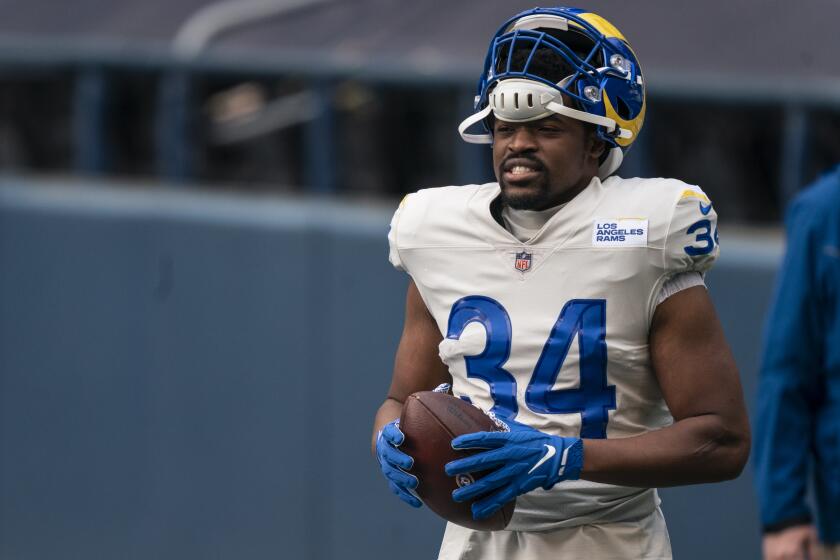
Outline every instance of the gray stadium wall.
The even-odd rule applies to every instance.
[[[160,559],[177,558],[434,559],[444,524],[426,510],[411,510],[390,494],[368,450],[372,415],[384,396],[401,325],[406,278],[388,265],[385,237],[391,210],[331,201],[245,197],[184,191],[117,189],[4,178],[0,186],[0,559]],[[661,493],[677,559],[758,558],[759,533],[749,471],[733,482],[666,490]],[[752,401],[762,321],[780,251],[780,244],[728,238],[722,227],[723,255],[708,282],[741,369],[748,400]]]

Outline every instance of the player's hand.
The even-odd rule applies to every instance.
[[[474,455],[448,463],[445,468],[447,475],[452,476],[465,473],[493,470],[477,481],[454,491],[452,495],[455,501],[462,502],[478,499],[471,506],[473,517],[478,520],[489,517],[515,497],[540,487],[549,490],[559,481],[578,479],[583,465],[583,444],[579,438],[566,438],[550,435],[518,422],[505,420],[511,431],[503,432],[479,432],[460,436],[452,440],[452,447],[456,449],[487,449]]]
[[[418,486],[418,479],[405,471],[413,467],[414,459],[397,448],[404,442],[404,435],[399,428],[399,418],[385,425],[378,435],[376,443],[376,454],[381,469],[387,480],[392,491],[401,499],[413,507],[418,508],[423,504],[412,492]]]
[[[820,560],[821,552],[816,530],[813,525],[800,525],[787,528],[778,532],[764,534],[763,547],[764,560]]]

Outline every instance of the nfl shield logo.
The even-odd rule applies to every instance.
[[[515,254],[515,261],[514,265],[515,269],[521,272],[526,272],[531,268],[532,256],[531,254],[523,251]]]

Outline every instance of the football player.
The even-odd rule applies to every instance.
[[[482,451],[446,465],[447,474],[488,471],[481,479],[452,493],[455,500],[470,502],[474,518],[485,518],[516,498],[513,519],[504,531],[484,532],[447,524],[440,559],[632,558],[671,559],[671,548],[655,487],[719,481],[739,476],[749,453],[749,427],[737,370],[702,278],[719,253],[716,212],[701,188],[671,179],[623,179],[613,175],[641,129],[645,113],[645,80],[636,56],[621,33],[601,16],[574,8],[536,9],[518,14],[503,24],[491,42],[476,97],[476,112],[458,128],[466,141],[491,144],[497,183],[425,189],[407,196],[394,215],[389,236],[391,264],[410,274],[405,321],[388,396],[376,415],[373,448],[392,491],[409,504],[419,507],[411,458],[399,450],[403,438],[397,419],[407,395],[450,382],[453,394],[493,413],[508,425],[509,431],[470,434],[454,439],[453,447]]]

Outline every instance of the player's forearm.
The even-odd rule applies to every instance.
[[[749,452],[749,429],[746,422],[729,425],[718,415],[709,414],[684,419],[668,427],[630,438],[584,440],[584,465],[580,478],[592,481],[626,486],[657,487],[714,482],[736,478],[745,465]]]
[[[375,456],[376,443],[377,435],[384,425],[392,421],[400,416],[402,409],[403,403],[393,398],[388,397],[380,407],[376,414],[374,423],[371,447],[371,451]]]

